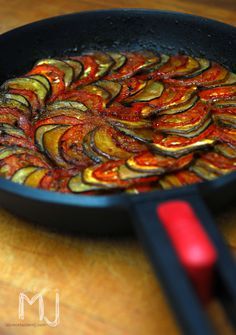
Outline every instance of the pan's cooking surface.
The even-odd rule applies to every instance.
[[[177,13],[170,13],[140,10],[119,10],[115,11],[87,12],[47,20],[32,24],[2,35],[0,39],[1,50],[0,61],[1,81],[28,71],[39,58],[67,54],[73,55],[93,49],[112,50],[122,49],[126,50],[145,49],[160,50],[160,52],[173,53],[183,52],[198,57],[204,57],[216,61],[233,70],[233,62],[235,50],[235,28],[213,21]],[[118,195],[110,197],[104,196],[98,198],[91,196],[88,202],[87,197],[65,195],[34,190],[13,184],[7,181],[1,181],[1,200],[3,205],[18,214],[24,215],[32,220],[41,221],[48,221],[48,217],[51,216],[51,224],[57,225],[67,221],[67,216],[76,217],[78,208],[74,205],[87,206],[106,207],[110,205],[114,208],[103,212],[93,210],[89,213],[80,208],[80,215],[86,215],[88,222],[79,228],[85,231],[97,230],[97,225],[88,226],[96,216],[97,222],[101,222],[101,229],[113,231],[127,228],[127,215],[125,211],[120,212],[120,208],[128,205],[126,198]],[[199,190],[203,195],[211,195],[208,199],[215,203],[227,201],[227,197],[233,196],[235,178],[233,173],[207,184],[204,183],[197,187],[193,186],[179,190],[168,191],[138,196],[139,200],[152,197],[162,199]],[[218,192],[225,192],[225,197],[217,197]],[[106,223],[109,219],[114,221],[112,227]],[[27,211],[22,209],[27,207]]]
[[[235,116],[236,112],[236,75],[218,63],[206,59],[184,55],[169,55],[145,50],[135,51],[107,52],[95,51],[71,57],[42,59],[37,61],[33,68],[25,75],[7,80],[2,85],[0,101],[0,176],[26,186],[65,193],[81,193],[87,195],[111,194],[115,192],[140,193],[155,190],[177,187],[214,179],[236,170]]]

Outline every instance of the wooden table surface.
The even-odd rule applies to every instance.
[[[71,236],[65,236],[50,232],[25,222],[0,209],[0,321],[0,335],[10,334],[41,335],[72,335],[176,335],[180,333],[167,305],[161,289],[153,273],[150,265],[141,247],[135,239],[94,239]],[[0,0],[0,32],[37,20],[48,17],[82,10],[127,7],[135,7],[174,10],[201,15],[220,20],[235,25],[236,4],[235,0],[191,0],[148,0],[118,0],[109,2],[104,0],[59,0],[55,1],[47,0],[14,0],[6,1]],[[25,319],[19,326],[18,311],[18,297],[21,292],[26,292],[30,298],[37,293],[43,293],[45,305],[45,314],[50,319],[54,319],[55,293],[57,289],[60,297],[60,324],[54,328],[39,324],[38,319],[38,305],[26,306]],[[232,210],[218,217],[217,221],[221,230],[232,248],[236,249],[236,210]],[[226,322],[217,304],[213,303],[209,309],[220,333],[233,334]],[[29,325],[35,322],[35,326]]]

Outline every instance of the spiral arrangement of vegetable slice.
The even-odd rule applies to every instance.
[[[167,189],[213,179],[236,170],[236,75],[221,65],[206,59],[183,55],[166,55],[151,51],[144,50],[129,52],[108,52],[96,51],[85,54],[60,58],[47,58],[39,60],[29,72],[19,77],[10,79],[3,83],[0,90],[0,176],[26,186],[67,193],[98,194],[108,194],[116,192],[125,192],[133,194],[159,189]]]

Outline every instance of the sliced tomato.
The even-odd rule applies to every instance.
[[[208,69],[202,72],[201,74],[191,78],[185,79],[168,79],[164,80],[166,83],[173,84],[177,86],[190,86],[194,85],[199,86],[210,86],[221,82],[225,80],[229,74],[229,71],[222,66],[216,63],[212,63],[212,66]]]
[[[57,97],[56,101],[65,100],[76,101],[81,102],[87,107],[92,110],[98,111],[102,111],[106,104],[104,100],[103,100],[101,96],[81,90],[71,90],[61,94]]]
[[[232,106],[232,107],[217,108],[213,108],[212,111],[213,119],[219,123],[221,124],[228,125],[234,127],[236,127],[236,107]]]
[[[47,64],[42,64],[40,65],[36,65],[28,74],[28,75],[32,75],[37,74],[45,76],[48,80],[50,82],[52,91],[51,96],[48,101],[53,101],[57,95],[64,91],[65,90],[64,75],[63,71],[60,70],[55,66]]]
[[[213,166],[220,170],[236,170],[236,159],[230,158],[228,158],[218,153],[214,152],[208,152],[201,155],[200,159],[203,160]]]
[[[96,127],[96,123],[85,122],[78,125],[73,126],[66,131],[60,139],[60,143],[59,144],[63,158],[69,163],[81,168],[84,168],[93,164],[93,161],[84,153],[83,144],[83,140],[87,133],[88,133]]]
[[[201,125],[206,119],[209,115],[209,113],[210,107],[206,104],[205,104],[200,101],[199,101],[191,108],[184,112],[183,112],[176,114],[164,115],[157,118],[153,121],[153,127],[161,131],[169,131],[173,130],[173,132],[186,131],[190,131]]]
[[[41,126],[43,125],[50,124],[56,124],[61,125],[59,124],[66,125],[75,125],[82,122],[80,119],[75,117],[63,115],[59,116],[60,115],[56,116],[48,117],[47,118],[39,120],[35,123],[34,128],[36,129]]]
[[[205,101],[217,101],[223,99],[231,99],[235,97],[236,97],[236,85],[227,85],[229,86],[224,86],[212,88],[200,91],[199,94],[200,98]]]
[[[132,77],[132,76],[140,70],[153,64],[153,62],[157,62],[158,58],[154,59],[153,57],[149,63],[150,55],[140,52],[128,52],[130,53],[125,53],[126,59],[127,59],[124,65],[116,71],[107,75],[105,79],[112,80],[119,80]]]
[[[1,131],[0,132],[0,145],[9,146],[16,145],[21,147],[28,148],[34,150],[36,150],[36,148],[34,144],[31,140],[31,139],[23,137],[10,135]]]
[[[94,57],[90,55],[82,55],[84,56],[72,57],[69,58],[79,61],[83,66],[83,72],[79,79],[72,84],[72,88],[75,88],[84,85],[89,84],[95,81],[96,79],[96,74],[98,71],[98,65]]]
[[[135,94],[144,88],[146,84],[146,82],[142,80],[141,80],[134,77],[126,79],[122,82],[122,88],[119,94],[116,98],[115,101],[120,102],[129,97]]]
[[[129,121],[133,122],[138,121],[141,119],[141,114],[142,106],[135,106],[127,107],[117,102],[113,102],[108,108],[104,109],[100,114],[110,118],[114,118],[116,119]]]

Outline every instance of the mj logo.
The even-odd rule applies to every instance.
[[[19,296],[19,311],[18,315],[20,320],[24,320],[25,313],[24,312],[24,304],[25,300],[29,305],[33,305],[38,299],[39,305],[39,321],[44,321],[47,325],[51,327],[55,327],[60,323],[59,310],[59,295],[58,291],[56,291],[55,300],[55,319],[52,321],[48,320],[48,319],[44,314],[44,305],[43,294],[39,293],[35,295],[30,299],[25,293],[20,293]]]

